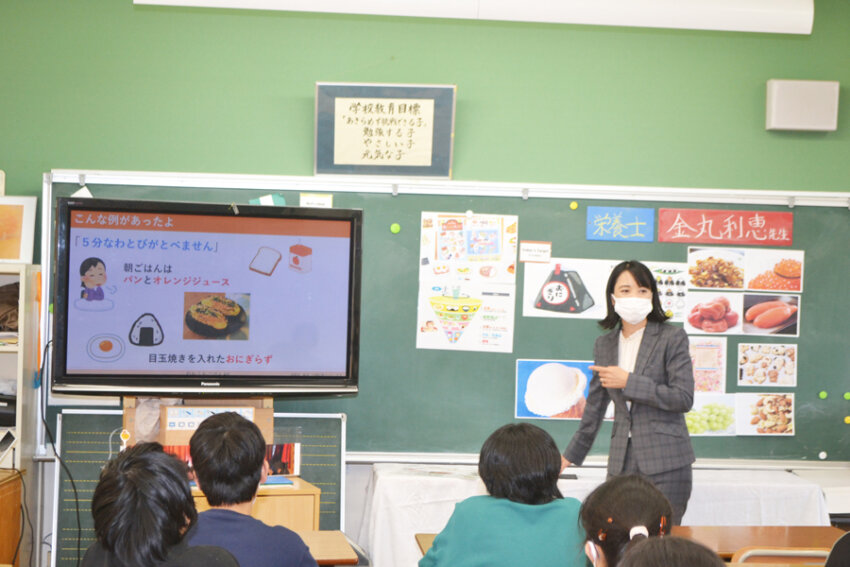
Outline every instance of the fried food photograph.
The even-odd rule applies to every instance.
[[[247,319],[245,311],[238,303],[221,295],[207,295],[189,307],[185,315],[185,323],[189,330],[202,337],[219,338],[229,335],[244,325]]]
[[[743,274],[743,270],[732,262],[728,260],[712,256],[708,256],[707,258],[697,259],[694,266],[689,266],[688,271],[691,278],[691,283],[697,287],[724,288],[743,288],[744,279]]]

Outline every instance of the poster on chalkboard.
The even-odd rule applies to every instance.
[[[495,352],[512,352],[513,343],[518,217],[513,215],[498,215],[422,212],[421,222],[417,332],[417,348]]]
[[[688,247],[688,285],[692,288],[733,289],[772,292],[782,292],[801,293],[803,289],[804,250],[794,250],[709,247]]]
[[[545,360],[517,359],[516,364],[516,401],[515,418],[581,419],[586,403],[592,372],[590,368],[592,361],[570,360]]]
[[[451,177],[456,89],[456,85],[354,84],[350,83],[316,83],[315,174],[350,174],[411,176]]]

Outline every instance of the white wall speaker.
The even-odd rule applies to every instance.
[[[766,130],[828,131],[837,131],[839,90],[839,81],[785,80],[772,79],[767,81],[766,108]]]

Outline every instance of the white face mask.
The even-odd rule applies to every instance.
[[[631,324],[637,324],[644,320],[653,310],[652,300],[648,298],[632,297],[623,297],[617,298],[612,296],[614,303],[614,310],[623,320]]]

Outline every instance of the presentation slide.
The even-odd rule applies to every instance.
[[[350,226],[348,222],[323,220],[85,211],[72,212],[69,246],[69,281],[80,285],[70,285],[68,301],[67,368],[69,374],[149,375],[153,374],[225,376],[242,375],[345,375],[348,320]]]

